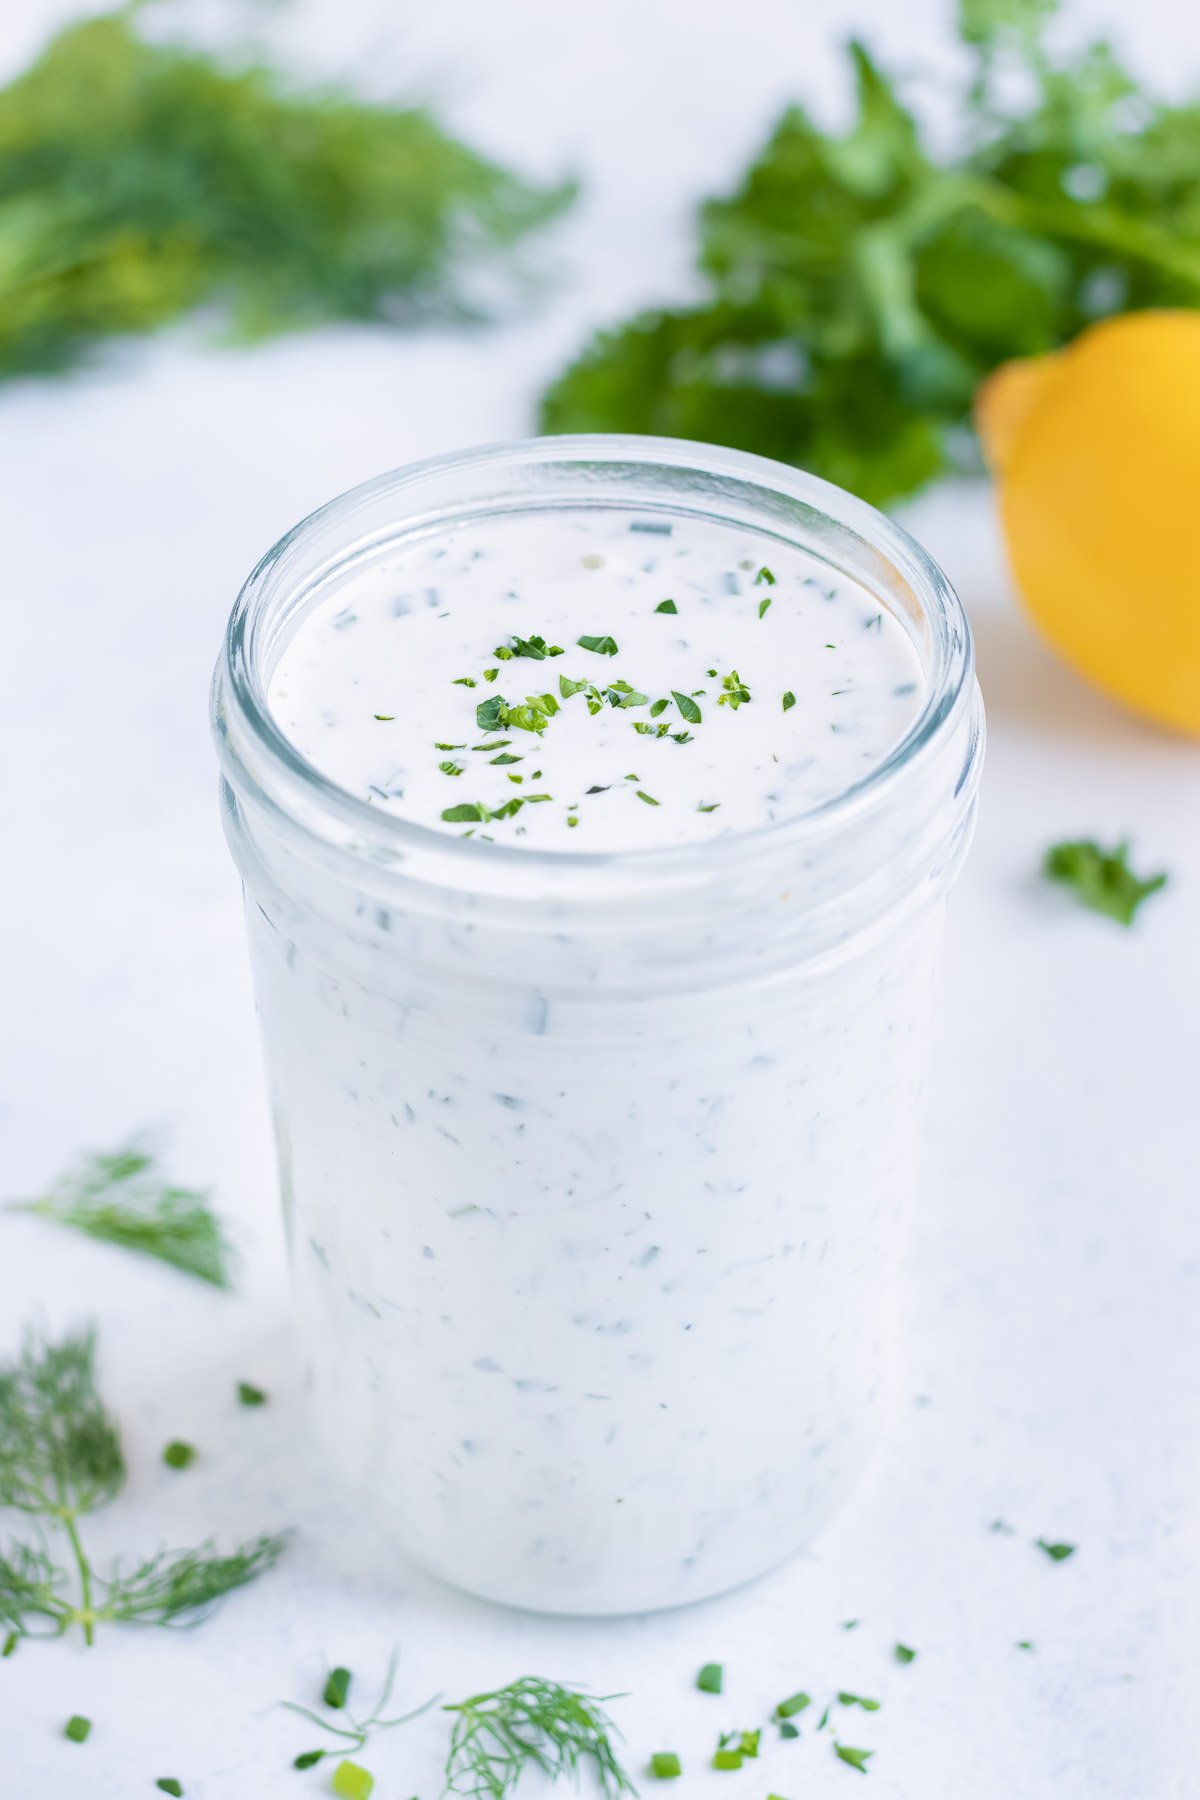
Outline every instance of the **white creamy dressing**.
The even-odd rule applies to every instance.
[[[870,1449],[888,1345],[890,1297],[909,1188],[940,905],[825,966],[743,967],[749,946],[718,919],[660,979],[661,937],[604,942],[531,900],[527,924],[437,923],[350,892],[336,930],[289,863],[276,900],[248,907],[303,1335],[328,1463],[408,1552],[453,1583],[500,1600],[557,1611],[610,1612],[670,1605],[718,1592],[778,1562],[811,1538],[850,1486]],[[886,753],[920,708],[921,666],[903,628],[863,590],[774,539],[677,517],[669,535],[627,515],[603,511],[474,523],[394,550],[318,606],[283,649],[269,692],[277,721],[306,757],[344,787],[410,819],[460,832],[441,812],[463,799],[495,809],[533,787],[552,796],[477,827],[500,842],[570,850],[681,843],[788,817],[852,784]],[[651,700],[635,709],[565,697],[540,732],[477,729],[478,704],[557,690],[559,673],[605,686],[622,679]],[[687,743],[633,731],[676,688],[701,707]],[[565,647],[557,658],[494,658],[515,633]],[[522,762],[497,765],[471,746],[500,738]],[[734,670],[751,697],[736,708],[717,702]],[[615,638],[615,657],[578,648],[580,634]],[[658,716],[684,730],[676,702]]]
[[[922,681],[918,657],[903,627],[866,592],[795,548],[720,524],[600,512],[500,519],[417,540],[353,577],[304,620],[274,671],[268,701],[288,739],[323,773],[372,804],[422,823],[541,848],[611,850],[679,843],[769,823],[807,809],[854,784],[901,736],[920,708]],[[517,726],[487,720],[538,701]],[[466,805],[478,818],[443,818]],[[601,641],[604,650],[583,648],[580,637]],[[520,654],[522,643],[546,655]]]

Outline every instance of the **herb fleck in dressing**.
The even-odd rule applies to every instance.
[[[902,626],[862,589],[798,550],[705,520],[666,522],[603,512],[475,523],[416,541],[354,576],[305,619],[285,649],[270,684],[270,707],[286,735],[324,774],[374,806],[440,829],[544,848],[616,850],[680,843],[772,823],[825,801],[865,775],[905,732],[921,706],[922,682],[917,654]]]
[[[779,937],[804,910],[815,877],[805,862],[763,894],[765,929],[718,910],[678,916],[668,895],[648,925],[559,908],[533,882],[525,905],[495,917],[477,903],[440,915],[382,900],[369,867],[329,890],[319,867],[279,860],[289,903],[248,908],[316,1417],[330,1463],[408,1552],[454,1583],[495,1598],[550,1610],[607,1612],[676,1604],[744,1581],[807,1542],[850,1486],[870,1449],[889,1333],[889,1296],[909,1187],[941,891],[891,929],[811,963]],[[787,818],[838,793],[875,767],[919,711],[924,677],[904,629],[864,591],[788,545],[718,524],[600,512],[478,522],[392,549],[304,619],[276,665],[269,698],[280,727],[322,772],[379,808],[442,831],[542,849],[611,850],[696,842]]]

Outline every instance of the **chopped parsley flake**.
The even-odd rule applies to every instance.
[[[462,678],[455,678],[451,685],[461,685],[468,688],[473,688],[478,684],[474,678],[466,677]]]
[[[799,1691],[776,1704],[775,1717],[781,1720],[791,1719],[809,1707],[812,1703],[810,1695],[803,1691]]]
[[[173,1440],[166,1445],[162,1453],[162,1460],[165,1465],[176,1470],[185,1470],[196,1461],[198,1453],[194,1446],[181,1440]]]
[[[650,710],[651,717],[657,718],[662,712],[666,710],[670,703],[666,698],[660,698],[652,703]]]
[[[881,1703],[876,1700],[867,1698],[848,1691],[839,1691],[837,1698],[839,1704],[843,1706],[856,1706],[867,1712],[874,1712],[880,1710]]]
[[[1043,1538],[1038,1538],[1035,1545],[1040,1549],[1055,1563],[1060,1563],[1070,1558],[1076,1551],[1077,1546],[1069,1543],[1048,1541]]]
[[[721,803],[702,803],[698,805],[697,811],[703,813],[709,813],[718,809]]]
[[[505,752],[500,752],[502,753],[489,759],[492,766],[502,766],[514,764],[523,760],[523,756],[515,755]]]
[[[697,725],[702,722],[701,710],[693,698],[676,690],[672,690],[672,696],[683,718],[690,724]]]
[[[636,791],[637,797],[644,802],[652,806],[660,806],[660,802],[639,788]]]
[[[874,1751],[844,1745],[835,1741],[834,1746],[835,1754],[845,1763],[862,1773],[867,1773],[866,1763],[874,1755]]]
[[[448,760],[439,762],[439,770],[448,776],[454,777],[463,775],[464,770],[464,766],[453,761]]]
[[[89,1735],[92,1728],[92,1722],[87,1717],[80,1715],[72,1715],[67,1721],[63,1729],[63,1735],[69,1740],[76,1743],[83,1743]]]
[[[466,748],[466,745],[461,743],[449,743],[435,742],[434,747],[439,750],[445,752],[453,751]]]
[[[616,641],[611,635],[602,635],[596,636],[582,635],[577,640],[577,644],[583,649],[602,655],[613,656],[618,653],[618,646]]]
[[[718,705],[729,705],[734,712],[742,705],[750,702],[751,698],[750,690],[742,681],[735,669],[731,674],[722,678],[723,693],[718,697]]]
[[[912,1664],[918,1654],[916,1650],[898,1641],[894,1647],[894,1657],[897,1663],[904,1665]]]
[[[771,597],[769,596],[760,601],[758,608],[758,618],[761,620],[765,615],[772,603]]]
[[[493,653],[501,660],[508,660],[514,657],[525,657],[535,660],[544,660],[549,657],[556,657],[564,654],[563,647],[555,645],[548,645],[543,637],[535,635],[527,639],[514,635],[507,645],[497,647]]]
[[[586,680],[573,680],[560,673],[559,684],[561,698],[570,698],[579,692],[587,689],[591,684]]]
[[[268,1397],[265,1391],[252,1384],[241,1380],[237,1385],[237,1396],[241,1405],[248,1407],[258,1407],[266,1404]]]
[[[785,691],[782,697],[782,709],[785,713],[796,705],[796,698],[793,692],[789,691]]]
[[[678,611],[677,605],[673,599],[667,599],[663,601],[654,609],[656,614],[676,615]]]
[[[1042,871],[1046,877],[1071,888],[1082,905],[1102,914],[1127,927],[1132,924],[1137,910],[1144,900],[1165,886],[1169,876],[1161,872],[1142,880],[1134,874],[1128,863],[1129,841],[1121,841],[1113,850],[1105,850],[1092,839],[1058,843],[1046,851]]]
[[[650,1774],[657,1779],[671,1779],[679,1777],[682,1773],[682,1762],[675,1752],[656,1752],[651,1757],[649,1767]]]
[[[776,578],[770,569],[765,566],[760,566],[754,578],[754,585],[761,585],[765,584],[771,586],[776,585]]]
[[[722,1692],[723,1682],[723,1665],[718,1663],[709,1663],[702,1666],[696,1678],[696,1686],[700,1691],[718,1695]]]

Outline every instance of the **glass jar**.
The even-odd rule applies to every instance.
[[[666,440],[594,436],[534,440],[437,459],[383,477],[327,505],[284,538],[251,575],[233,611],[214,686],[226,834],[244,882],[301,1336],[326,1463],[400,1549],[449,1582],[492,1599],[559,1613],[609,1613],[671,1606],[729,1589],[788,1557],[818,1532],[864,1467],[881,1411],[945,896],[972,834],[983,722],[965,614],[938,567],[900,529],[860,501],[799,471],[726,449]],[[273,665],[298,621],[351,571],[377,563],[400,539],[467,521],[583,507],[718,520],[803,548],[867,588],[909,631],[926,673],[925,705],[903,741],[848,792],[783,822],[667,849],[608,854],[524,848],[455,836],[378,812],[321,776],[283,738],[265,703]]]

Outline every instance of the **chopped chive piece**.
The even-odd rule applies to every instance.
[[[451,743],[435,742],[434,747],[440,751],[447,752],[463,749],[467,747],[464,743]]]
[[[874,1712],[880,1710],[881,1703],[876,1700],[864,1697],[848,1691],[840,1691],[837,1696],[839,1704],[843,1706],[857,1706],[868,1712]]]
[[[646,803],[653,806],[660,806],[660,802],[639,788],[636,792],[637,797]]]
[[[182,1440],[173,1440],[166,1445],[162,1453],[162,1459],[165,1465],[176,1470],[183,1470],[191,1466],[197,1458],[198,1453],[194,1446]]]
[[[743,1764],[743,1754],[738,1748],[719,1748],[714,1755],[712,1762],[712,1766],[715,1770],[728,1771],[740,1769]]]
[[[912,1664],[917,1655],[917,1650],[898,1642],[894,1647],[894,1659],[902,1665]]]
[[[783,1720],[793,1718],[811,1705],[811,1696],[803,1691],[799,1691],[776,1704],[775,1713],[776,1718]]]
[[[696,1678],[696,1686],[700,1691],[718,1695],[722,1692],[723,1682],[723,1665],[718,1663],[710,1663],[702,1666]]]
[[[351,1672],[344,1667],[339,1666],[330,1670],[323,1691],[323,1701],[326,1706],[333,1708],[341,1708],[345,1706],[352,1677]]]
[[[381,722],[392,722],[396,715],[385,715],[376,713],[374,715],[374,719]]]
[[[760,601],[758,608],[758,618],[761,620],[771,605],[772,601],[770,596],[769,596]]]
[[[239,1381],[236,1389],[239,1403],[247,1407],[257,1407],[266,1404],[268,1397],[265,1391],[258,1387],[245,1381]]]
[[[522,756],[503,752],[495,757],[490,758],[491,765],[496,766],[502,766],[514,764],[524,760]]]
[[[827,1727],[832,1711],[832,1707],[828,1704],[823,1711],[815,1729],[819,1732],[823,1730]]]
[[[835,1741],[834,1746],[836,1755],[845,1763],[863,1773],[867,1773],[866,1763],[874,1755],[873,1751],[844,1745]]]
[[[330,1753],[322,1749],[302,1753],[293,1760],[292,1766],[300,1771],[314,1766]]]
[[[332,1778],[332,1792],[342,1800],[369,1800],[375,1785],[375,1778],[360,1765],[344,1759],[335,1769]]]
[[[13,1655],[18,1647],[19,1635],[16,1631],[10,1631],[4,1639],[3,1646],[0,1650],[0,1658],[7,1658]]]
[[[1040,1537],[1036,1542],[1036,1547],[1040,1548],[1051,1560],[1057,1563],[1067,1560],[1075,1553],[1077,1546],[1063,1542],[1050,1542]]]
[[[758,1756],[761,1737],[761,1732],[757,1730],[743,1730],[739,1735],[738,1747],[742,1755],[750,1759],[754,1759]]]
[[[63,1729],[63,1735],[69,1740],[76,1743],[83,1743],[89,1735],[92,1728],[92,1721],[83,1715],[72,1715],[67,1721]]]
[[[450,760],[442,760],[438,766],[440,771],[449,776],[455,777],[460,776],[464,773],[464,766]]]
[[[580,647],[598,654],[612,656],[618,654],[618,646],[616,641],[612,636],[605,634],[597,636],[582,635],[577,639],[577,643]]]
[[[702,721],[701,710],[693,698],[676,690],[672,690],[672,695],[681,715],[688,723],[699,725]]]
[[[629,527],[630,532],[660,535],[671,535],[673,528],[672,524],[668,522],[648,521],[632,521]]]
[[[697,811],[703,813],[709,813],[718,809],[721,803],[702,803],[697,806]]]
[[[173,1796],[178,1800],[183,1796],[184,1790],[180,1782],[175,1778],[157,1778],[155,1785],[163,1793]]]
[[[651,1757],[649,1767],[650,1774],[657,1779],[671,1779],[679,1777],[682,1773],[682,1765],[679,1756],[673,1752],[656,1752]]]
[[[771,570],[765,566],[760,566],[754,578],[754,585],[760,585],[765,584],[771,586],[776,585],[776,579]]]

